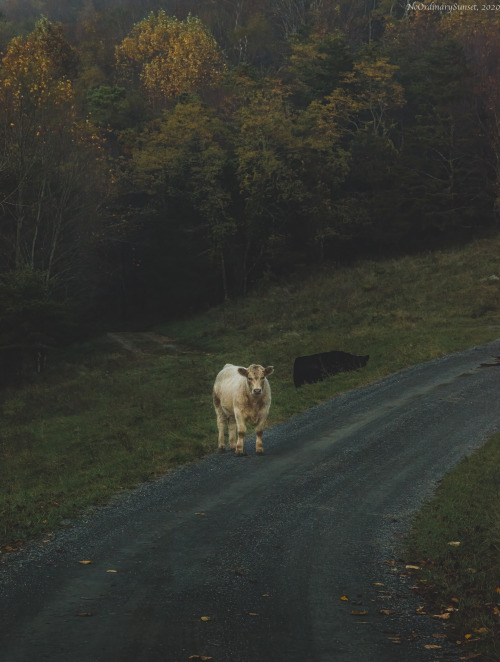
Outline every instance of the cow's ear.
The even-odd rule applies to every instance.
[[[248,377],[248,370],[245,368],[240,367],[239,369],[238,367],[238,373],[243,376],[246,377]]]
[[[273,366],[269,366],[267,368],[266,366],[264,373],[266,377],[274,372],[274,368]]]

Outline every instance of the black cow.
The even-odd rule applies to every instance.
[[[329,376],[342,372],[354,370],[365,366],[370,356],[357,356],[341,351],[330,351],[296,358],[294,364],[294,371],[293,375],[295,387],[299,387],[305,383],[315,383],[324,379]]]

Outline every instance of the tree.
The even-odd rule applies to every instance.
[[[3,238],[2,255],[5,269],[21,270],[27,267],[44,273],[47,282],[57,276],[65,284],[75,278],[75,255],[83,252],[85,239],[92,232],[85,212],[98,203],[100,169],[100,141],[88,123],[78,121],[70,75],[75,75],[77,61],[74,52],[63,37],[60,26],[54,26],[42,18],[30,35],[12,40],[1,62],[0,93],[0,133],[3,146],[0,175],[1,212],[0,217],[0,234]]]
[[[349,169],[349,156],[342,144],[342,128],[334,105],[318,100],[314,101],[304,110],[294,109],[290,102],[290,91],[276,80],[267,80],[263,86],[257,89],[236,115],[239,123],[236,144],[237,172],[242,209],[239,215],[243,250],[241,260],[245,289],[251,274],[266,268],[276,271],[292,268],[295,261],[326,256],[326,246],[345,235],[350,221],[346,216],[348,206],[342,195],[341,186]]]
[[[235,230],[230,186],[231,182],[226,127],[213,111],[195,98],[185,98],[146,126],[132,150],[130,168],[126,175],[136,191],[146,191],[149,202],[136,218],[153,240],[139,250],[144,259],[140,268],[147,272],[157,288],[160,281],[170,282],[175,278],[183,283],[183,288],[179,285],[179,294],[194,287],[204,291],[205,285],[212,287],[215,276],[218,288],[226,299],[229,295],[228,277],[230,242]],[[204,286],[196,282],[194,275],[203,273]]]
[[[393,34],[394,55],[401,64],[399,79],[404,87],[407,105],[398,117],[403,129],[403,140],[397,165],[391,170],[394,178],[393,215],[401,220],[400,233],[414,243],[440,242],[445,238],[464,236],[481,223],[490,224],[492,215],[491,156],[489,141],[478,118],[478,97],[473,92],[473,82],[463,47],[454,37],[444,36],[439,30],[439,23],[433,22],[431,31],[428,24],[416,26],[417,34],[426,38],[425,43],[418,39],[418,47],[423,48],[417,59],[411,46],[416,37],[410,26],[402,25],[400,31]],[[389,229],[379,228],[388,235]]]
[[[313,35],[307,40],[293,45],[290,71],[297,72],[298,79],[311,100],[309,104],[299,115],[300,136],[303,142],[301,159],[304,164],[301,176],[306,193],[303,210],[311,219],[308,224],[321,258],[338,253],[338,247],[362,238],[376,215],[375,198],[379,204],[382,196],[392,184],[389,172],[397,154],[395,122],[395,112],[404,105],[403,88],[396,78],[398,68],[374,44],[361,48],[352,56],[342,36],[328,37]],[[339,63],[338,72],[328,75],[335,62]]]
[[[462,45],[472,77],[472,82],[471,86],[477,103],[476,117],[482,132],[488,136],[488,143],[491,147],[491,163],[495,174],[493,184],[496,197],[496,210],[500,212],[500,89],[498,82],[500,75],[500,39],[499,35],[500,21],[497,12],[460,12],[452,12],[439,23],[439,31],[448,38],[453,38]],[[489,164],[485,167],[486,172],[491,171]],[[485,181],[493,179],[485,174]]]
[[[352,72],[346,75],[345,81],[352,89],[352,93],[361,112],[361,119],[365,128],[369,128],[375,135],[387,136],[391,128],[392,122],[390,118],[390,112],[403,106],[405,102],[402,85],[395,79],[399,66],[391,63],[389,57],[382,54],[376,46],[370,45],[361,50],[361,57],[356,61]]]
[[[247,89],[249,97],[237,112],[237,134],[235,142],[236,173],[238,184],[240,210],[238,214],[241,252],[240,259],[243,292],[247,291],[250,276],[276,261],[277,252],[285,254],[290,230],[288,212],[292,204],[301,200],[304,192],[301,178],[299,146],[293,134],[294,120],[293,111],[288,100],[289,92],[276,80],[266,80],[263,85]]]
[[[0,274],[0,388],[21,375],[23,369],[40,372],[44,367],[46,349],[66,339],[71,325],[69,308],[57,301],[46,284],[44,274],[28,269]]]
[[[325,34],[315,32],[306,38],[302,38],[296,35],[290,39],[290,46],[291,50],[287,70],[287,79],[294,93],[294,97],[300,105],[306,105],[315,100],[324,98],[340,85],[346,74],[353,69],[353,58],[349,47],[343,35],[339,33]]]
[[[167,15],[162,9],[157,14],[151,13],[148,18],[135,25],[131,32],[116,49],[117,64],[123,78],[130,80],[138,79],[146,91],[151,102],[157,105],[178,97],[183,93],[192,93],[208,88],[220,82],[224,71],[224,65],[222,53],[214,39],[200,20],[190,15],[183,21]]]

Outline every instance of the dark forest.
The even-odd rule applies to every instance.
[[[436,10],[436,5],[385,0],[201,0],[195,1],[5,0],[0,3],[0,138],[0,362],[4,375],[12,374],[26,357],[42,362],[44,349],[87,332],[97,323],[113,327],[171,319],[244,295],[260,282],[286,278],[287,274],[325,262],[348,262],[367,256],[390,256],[468,241],[496,229],[500,178],[500,10]]]

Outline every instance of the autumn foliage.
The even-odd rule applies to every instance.
[[[26,28],[26,12],[13,0],[4,7],[6,20],[0,23],[0,39],[4,44],[0,65],[0,236],[1,273],[34,271],[57,300],[71,301],[80,316],[123,320],[145,315],[154,318],[170,317],[245,294],[263,280],[280,278],[299,267],[334,260],[349,261],[368,254],[391,255],[468,240],[496,228],[500,194],[500,116],[498,18],[472,13],[410,10],[397,3],[375,2],[369,11],[362,2],[312,3],[253,0],[243,3],[167,2],[160,11],[152,3],[108,2],[106,8],[75,2],[71,9],[41,0],[47,18],[32,17],[32,28]]]
[[[117,64],[124,77],[137,75],[151,100],[165,100],[177,97],[182,93],[192,93],[220,82],[224,68],[222,52],[200,19],[189,15],[184,22],[168,15],[161,9],[156,15],[152,13],[148,18],[135,25],[131,32],[116,49]]]

